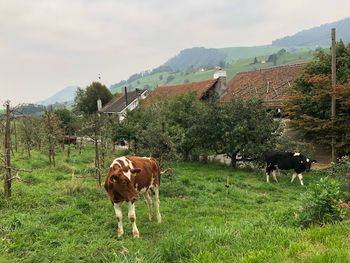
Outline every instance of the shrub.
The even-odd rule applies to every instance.
[[[339,161],[339,163],[335,164],[332,165],[332,174],[340,181],[341,185],[341,189],[344,193],[344,197],[345,201],[349,202],[350,200],[350,156],[343,156]]]
[[[341,198],[340,184],[335,180],[327,177],[325,178],[321,178],[319,182],[315,185],[312,185],[310,189],[306,193],[304,200],[304,204],[301,212],[299,216],[300,224],[305,227],[306,227],[312,224],[318,224],[331,223],[343,220],[346,216],[347,208],[340,205],[342,203]]]

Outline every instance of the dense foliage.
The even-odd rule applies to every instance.
[[[61,109],[58,109],[54,110],[55,115],[56,114],[60,121],[60,126],[63,132],[68,135],[75,134],[79,127],[78,117],[72,111],[65,108]]]
[[[220,104],[215,100],[205,103],[196,100],[194,93],[171,100],[162,101],[149,106],[145,109],[129,112],[127,116],[116,133],[116,138],[125,139],[132,142],[132,150],[136,153],[146,154],[158,157],[187,159],[214,154],[225,154],[232,159],[232,166],[236,165],[238,154],[247,159],[256,160],[267,150],[273,147],[278,136],[278,122],[274,121],[271,115],[266,112],[260,100],[254,99],[246,101],[236,99],[228,103]]]
[[[76,96],[75,99],[75,110],[79,112],[83,112],[84,113],[89,114],[97,112],[97,100],[101,98],[102,105],[104,105],[110,101],[112,99],[112,95],[109,89],[104,85],[103,85],[99,82],[94,82],[85,89],[78,88]]]
[[[337,57],[337,87],[335,93],[337,99],[336,108],[336,118],[333,124],[331,120],[331,97],[332,93],[331,86],[331,56],[325,52],[321,51],[317,54],[316,59],[307,65],[304,72],[295,83],[290,97],[287,103],[287,107],[292,126],[293,126],[302,132],[306,138],[315,140],[319,143],[326,145],[330,145],[332,136],[334,136],[336,141],[336,148],[341,155],[350,152],[350,127],[348,124],[350,120],[350,44],[345,46],[343,42],[339,42],[336,49]]]
[[[231,165],[235,167],[238,156],[246,160],[259,161],[264,153],[274,148],[279,134],[278,130],[279,126],[279,122],[274,120],[272,114],[267,113],[260,99],[253,98],[246,101],[240,98],[234,98],[232,101],[218,106],[213,105],[208,108],[208,115],[207,122],[202,131],[208,138],[209,147],[214,149],[216,153],[222,153],[227,155],[232,160]]]
[[[303,208],[300,217],[300,223],[304,226],[308,226],[311,224],[319,224],[332,223],[343,220],[346,215],[347,211],[343,209],[341,205],[342,201],[341,199],[342,195],[340,188],[340,184],[335,180],[327,177],[320,179],[319,183],[312,185],[310,189],[306,192],[303,204]]]

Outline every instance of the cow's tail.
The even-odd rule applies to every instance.
[[[157,183],[159,187],[160,185],[160,176],[161,178],[160,166],[157,160],[158,159],[156,159],[152,157],[151,156],[151,160],[155,163],[156,169],[157,170],[156,173],[157,176],[156,177]]]
[[[162,175],[168,176],[172,176],[173,174],[173,169],[172,168],[168,168],[160,172],[161,175],[164,176]]]

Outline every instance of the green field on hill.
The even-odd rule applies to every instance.
[[[162,224],[148,221],[146,204],[142,197],[136,204],[137,223],[140,233],[140,239],[133,239],[127,216],[127,205],[123,206],[125,236],[119,239],[115,234],[116,222],[113,208],[105,193],[97,191],[93,165],[94,151],[88,146],[81,155],[74,148],[69,159],[61,152],[57,158],[57,167],[49,167],[46,156],[35,151],[31,160],[24,158],[17,154],[13,161],[14,166],[33,171],[29,173],[19,172],[22,181],[15,180],[13,186],[13,196],[10,201],[0,200],[0,262],[209,262],[350,262],[350,223],[346,222],[302,229],[294,224],[295,210],[301,205],[303,195],[309,186],[319,180],[320,174],[312,171],[304,176],[305,187],[300,186],[299,182],[290,183],[290,175],[281,175],[279,183],[266,183],[264,174],[260,171],[233,170],[222,165],[185,162],[173,162],[165,165],[173,168],[174,176],[162,178],[160,192]],[[107,166],[117,154],[109,154]],[[231,187],[224,187],[228,176]],[[72,180],[72,174],[78,177]],[[88,176],[85,179],[78,176]]]
[[[294,51],[288,51],[279,57],[278,58],[275,65],[271,62],[262,63],[260,62],[267,61],[269,55],[278,52],[282,47],[262,46],[261,47],[239,48],[226,48],[220,49],[225,51],[228,55],[228,59],[233,62],[227,64],[224,69],[227,73],[227,80],[232,79],[237,73],[273,67],[283,65],[303,63],[311,61],[315,55],[315,51],[304,47]],[[212,79],[214,73],[218,70],[212,69],[207,70],[198,70],[190,72],[178,72],[174,73],[166,72],[151,74],[129,83],[120,85],[113,88],[112,92],[121,92],[126,85],[130,91],[137,88],[142,89],[146,87],[153,90],[158,85],[172,85],[205,80]],[[253,64],[253,62],[255,57],[250,57],[252,53],[257,54],[256,59],[261,63]],[[242,59],[234,60],[234,59],[240,51]],[[170,74],[174,78],[170,81],[166,81]]]

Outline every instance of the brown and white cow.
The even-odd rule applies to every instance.
[[[145,195],[148,211],[149,221],[152,217],[152,204],[150,196],[150,193],[154,193],[154,199],[157,216],[157,222],[161,224],[161,216],[159,208],[159,202],[160,172],[158,162],[153,158],[133,156],[125,156],[115,159],[111,165],[104,186],[113,204],[115,211],[117,222],[117,233],[118,237],[123,235],[122,213],[121,206],[122,202],[128,202],[129,209],[128,214],[129,219],[132,225],[132,231],[133,237],[139,237],[139,232],[136,223],[135,203],[138,199],[140,193]]]

